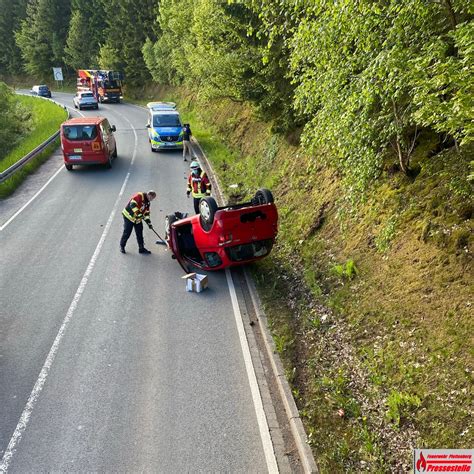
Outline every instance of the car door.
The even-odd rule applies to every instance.
[[[105,145],[109,156],[112,155],[113,151],[115,150],[115,138],[112,131],[111,127],[107,119],[105,119],[101,124],[102,132]]]

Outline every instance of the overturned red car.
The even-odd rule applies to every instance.
[[[240,265],[260,259],[268,255],[272,249],[278,230],[278,215],[272,194],[269,190],[261,188],[257,191],[251,201],[222,207],[218,207],[214,198],[208,197],[201,199],[199,206],[199,214],[188,217],[184,213],[177,212],[166,217],[166,241],[173,254],[185,271],[189,272],[192,266],[205,270],[219,270],[231,266]]]

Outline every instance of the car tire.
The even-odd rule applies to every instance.
[[[199,206],[200,220],[201,227],[206,231],[209,231],[212,227],[214,220],[215,214],[218,208],[216,201],[213,197],[205,197],[200,200]]]
[[[169,241],[171,225],[179,219],[174,215],[167,215],[165,219],[165,239],[167,242]]]
[[[65,164],[65,167],[68,171],[72,171],[73,169],[73,165],[69,164]]]
[[[112,156],[114,157],[112,158],[117,158],[118,154],[117,149],[117,145],[115,148]]]
[[[269,204],[274,202],[274,199],[272,194],[270,190],[263,188],[262,188],[258,190],[257,191],[253,200],[256,205]]]
[[[79,110],[82,110],[82,107],[80,105],[78,106]]]
[[[112,156],[111,154],[108,158],[108,160],[106,164],[106,168],[109,169],[113,168],[112,167]]]

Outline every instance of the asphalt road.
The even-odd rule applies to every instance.
[[[178,210],[192,213],[192,201],[185,197],[188,163],[183,162],[180,152],[152,153],[148,146],[145,109],[126,104],[103,104],[98,111],[81,111],[85,115],[105,115],[117,128],[118,157],[110,170],[100,167],[65,170],[58,154],[45,167],[51,178],[48,185],[17,214],[31,196],[21,191],[0,205],[0,472],[48,472],[52,471],[125,472],[275,472],[276,466],[272,448],[268,444],[268,428],[261,414],[239,328],[226,272],[209,273],[209,289],[202,294],[186,293],[182,270],[164,246],[155,245],[155,236],[145,227],[145,242],[152,255],[139,255],[134,233],[130,238],[125,256],[118,251],[123,219],[120,212],[132,194],[154,188],[159,195],[152,205],[151,218],[155,227],[163,236],[165,215]],[[53,93],[56,101],[72,106],[71,95]]]

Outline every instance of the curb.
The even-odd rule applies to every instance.
[[[253,280],[245,267],[244,272],[245,278],[256,314],[266,349],[285,409],[301,462],[305,474],[319,474],[318,468],[310,447],[307,441],[307,436],[295,402],[290,387],[286,378],[284,369],[281,361],[278,355],[274,341],[268,328],[268,322]]]

